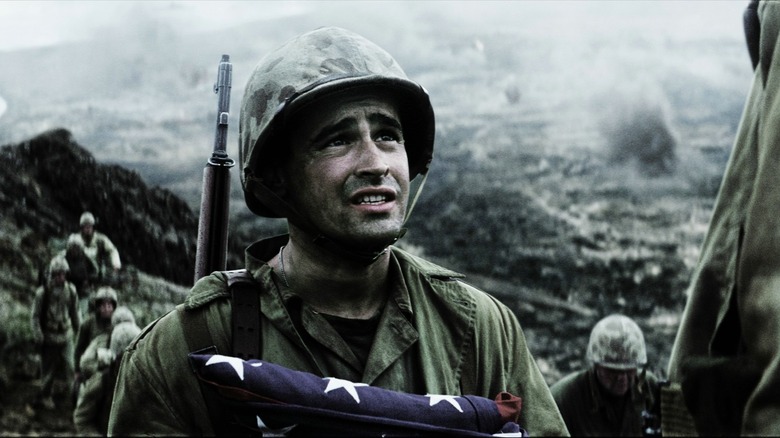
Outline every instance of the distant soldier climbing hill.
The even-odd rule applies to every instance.
[[[109,335],[113,327],[112,318],[115,310],[118,304],[118,296],[116,291],[109,286],[101,286],[94,294],[91,301],[92,314],[87,317],[80,325],[77,336],[74,353],[75,373],[74,380],[76,390],[86,377],[81,374],[80,364],[80,359],[92,341],[101,335]]]
[[[69,383],[73,369],[72,355],[74,335],[79,326],[80,322],[77,306],[77,293],[74,285],[65,280],[69,269],[67,261],[62,256],[55,256],[50,263],[47,274],[47,281],[36,290],[32,310],[31,321],[33,333],[40,347],[42,370],[42,389],[35,404],[53,410],[56,406],[54,398],[64,399],[64,391],[55,391],[55,380]]]
[[[70,268],[67,278],[69,282],[73,283],[76,288],[79,299],[79,310],[82,318],[87,317],[88,301],[94,289],[92,282],[97,278],[97,269],[93,263],[86,254],[84,250],[83,241],[79,233],[74,233],[69,236],[66,249],[59,254],[66,259]]]
[[[92,288],[97,285],[110,284],[122,266],[118,250],[113,243],[106,235],[95,230],[95,216],[90,212],[85,212],[80,216],[79,225],[81,229],[79,233],[74,233],[69,236],[69,247],[73,244],[81,247],[84,254],[91,263],[92,266],[86,269],[90,274],[89,283]]]

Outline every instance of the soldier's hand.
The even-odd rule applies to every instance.
[[[114,360],[114,356],[113,351],[107,348],[102,347],[97,350],[98,363],[101,367],[108,366]]]

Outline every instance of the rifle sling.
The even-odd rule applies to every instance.
[[[260,315],[259,300],[257,284],[246,269],[231,271],[224,271],[228,278],[227,286],[231,293],[232,301],[232,355],[246,360],[259,357],[260,345]],[[215,354],[219,353],[213,342],[204,310],[187,310],[180,306],[178,308],[182,323],[184,335],[190,352],[196,353]],[[216,435],[230,436],[237,432],[230,424],[231,415],[218,401],[217,394],[203,382],[199,380],[202,395],[208,411],[212,426]]]
[[[258,285],[245,268],[240,270],[227,271],[228,279],[228,287],[232,296],[232,336],[233,356],[239,357],[244,360],[260,359],[260,314],[258,290]]]

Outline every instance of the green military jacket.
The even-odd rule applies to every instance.
[[[36,289],[31,316],[31,322],[33,333],[42,340],[45,345],[65,345],[72,342],[74,334],[78,329],[80,322],[80,317],[78,311],[78,298],[75,286],[69,282],[65,282],[62,287],[41,286]]]
[[[700,433],[780,436],[780,292],[780,222],[777,207],[780,203],[780,92],[780,2],[762,1],[757,5],[760,33],[757,47],[759,56],[750,93],[743,111],[734,146],[720,188],[698,262],[688,292],[688,299],[671,354],[668,371],[671,383],[682,386],[684,398]]]
[[[106,436],[108,427],[109,416],[112,404],[112,399],[120,358],[116,358],[90,375],[81,385],[72,417],[74,426],[79,436]]]
[[[104,334],[107,340],[112,330],[111,318],[101,319],[94,314],[83,321],[79,328],[74,349],[74,362],[76,365],[75,372],[81,372],[81,358],[87,350],[94,339]]]
[[[101,350],[109,350],[110,344],[110,338],[111,332],[99,334],[92,340],[84,351],[79,357],[78,364],[78,370],[82,373],[81,380],[85,381],[104,368],[111,364],[107,360],[111,355],[101,357]]]
[[[637,385],[633,387],[622,402],[605,394],[601,389],[593,368],[591,368],[569,374],[551,386],[551,391],[572,436],[643,436],[643,425],[642,412],[648,405],[652,405],[652,389],[656,384],[656,377],[649,373],[642,379],[638,379]]]
[[[420,394],[471,394],[493,398],[501,391],[507,391],[523,398],[520,425],[535,436],[567,434],[566,428],[547,386],[528,349],[520,324],[509,309],[490,296],[458,280],[459,275],[395,248],[391,250],[392,291],[383,311],[371,350],[364,368],[326,320],[283,285],[267,263],[286,241],[286,235],[256,243],[247,249],[247,269],[259,284],[261,355],[263,359],[292,369],[351,380],[395,390]],[[224,273],[214,273],[197,282],[185,302],[147,327],[127,349],[122,364],[109,425],[109,434],[124,435],[154,434],[159,435],[213,435],[214,431],[197,381],[188,364],[188,349],[182,327],[181,312],[204,312],[213,343],[221,354],[231,354],[231,303]]]
[[[70,235],[81,243],[84,253],[92,264],[90,271],[96,276],[105,275],[104,266],[115,269],[121,269],[122,265],[120,256],[116,247],[110,239],[105,234],[95,231],[89,242],[86,242],[80,232]],[[97,278],[89,279],[94,282]]]

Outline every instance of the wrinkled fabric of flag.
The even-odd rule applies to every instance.
[[[273,436],[335,435],[340,436],[480,436],[527,437],[527,433],[516,422],[519,417],[522,402],[520,398],[505,392],[498,395],[495,400],[478,396],[424,395],[404,393],[330,377],[320,377],[313,374],[294,370],[261,360],[245,360],[229,356],[191,353],[189,357],[195,374],[203,382],[202,389],[216,397],[224,424],[214,424],[216,432],[229,425],[229,430]]]

